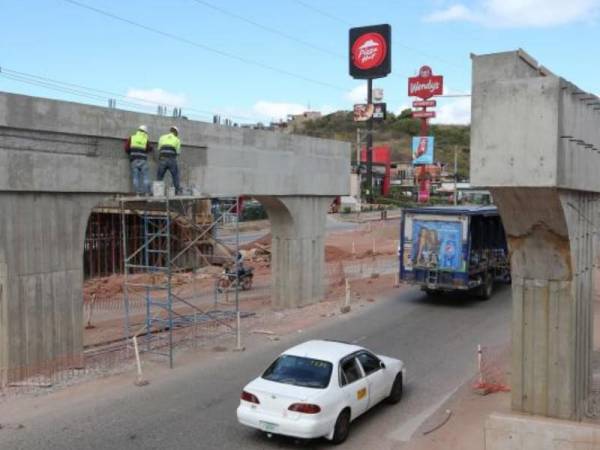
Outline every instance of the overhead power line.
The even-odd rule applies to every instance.
[[[345,59],[345,57],[340,54],[302,39],[270,26],[262,24],[234,12],[228,10],[204,0],[193,0],[194,2],[219,12],[225,15],[249,24],[255,27],[275,35],[282,37],[311,49],[333,56],[337,58]]]
[[[318,80],[284,69],[267,64],[229,52],[218,49],[178,35],[145,25],[127,18],[117,15],[111,12],[88,5],[75,0],[61,0],[67,3],[93,12],[147,31],[203,50],[209,52],[234,60],[290,77],[310,83],[333,89],[340,91],[346,91],[347,89],[334,85],[330,83]]]
[[[349,26],[353,25],[351,23],[341,18],[319,8],[313,6],[301,0],[296,0],[294,1],[307,9],[311,10],[334,21],[341,23],[345,25]]]
[[[345,54],[336,52],[316,45],[269,26],[261,24],[235,13],[231,12],[220,7],[212,4],[204,0],[191,0],[197,3],[222,13],[223,14],[250,24],[258,28],[279,36],[283,37],[291,41],[296,42],[307,47],[329,55],[341,60],[345,60],[349,57]],[[326,14],[325,12],[319,10],[321,13]],[[404,76],[411,76],[409,75],[401,74]],[[309,7],[311,6],[307,5],[305,6]]]
[[[397,40],[392,40],[393,44],[403,48],[412,52],[428,58],[436,59],[442,63],[447,65],[456,69],[461,69],[458,65],[443,58],[429,53],[414,47],[409,46]],[[309,10],[342,24],[343,24],[351,28],[352,24],[350,22],[340,17],[316,7],[313,6],[302,0],[293,0],[298,4]]]
[[[224,113],[205,110],[193,107],[183,107],[179,105],[153,101],[144,99],[138,99],[126,95],[69,82],[62,81],[42,76],[10,69],[3,66],[0,69],[0,76],[12,80],[49,89],[60,92],[98,101],[105,101],[111,98],[120,99],[118,103],[137,108],[147,109],[159,106],[165,106],[171,108],[182,108],[192,113],[205,117],[211,117],[216,114],[220,114],[231,118],[252,121],[256,119],[245,116],[231,115]]]

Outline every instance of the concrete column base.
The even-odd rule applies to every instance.
[[[490,415],[485,424],[484,434],[485,438],[485,450],[600,450],[600,426],[577,422],[533,416],[516,414],[503,414],[495,413]]]
[[[325,264],[324,257],[327,210],[334,197],[300,196],[289,196],[287,197],[255,197],[265,208],[271,221],[272,233],[272,303],[275,308],[299,307],[320,301],[323,296],[323,288]]]

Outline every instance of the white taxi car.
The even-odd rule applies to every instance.
[[[342,442],[348,437],[350,422],[381,401],[386,400],[395,404],[402,398],[403,382],[406,378],[404,364],[400,360],[374,354],[363,347],[335,341],[313,340],[294,347],[281,354],[267,369],[263,374],[244,387],[237,413],[238,420],[241,424],[258,429],[270,434],[277,434],[306,439],[324,437],[337,444]]]

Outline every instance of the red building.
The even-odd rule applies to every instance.
[[[380,146],[372,148],[374,190],[377,192],[377,186],[379,189],[379,193],[383,196],[387,196],[390,190],[391,172],[391,150],[389,146]],[[361,164],[367,165],[367,156],[366,147],[363,147],[361,151]]]

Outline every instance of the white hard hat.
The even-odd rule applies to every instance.
[[[142,132],[148,133],[148,129],[146,125],[140,125],[138,128],[139,131],[144,131]]]
[[[179,134],[179,130],[178,127],[173,125],[173,126],[170,127],[170,130],[174,131],[178,134]]]

